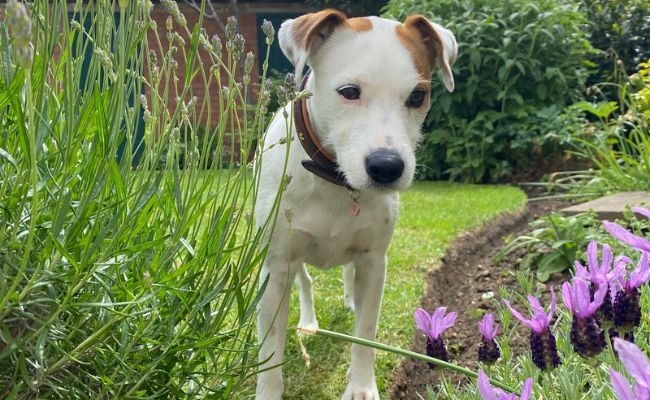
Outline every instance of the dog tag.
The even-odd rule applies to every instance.
[[[351,205],[350,206],[350,214],[353,216],[358,216],[360,212],[360,203],[359,205],[360,192],[356,190],[351,190],[350,193],[350,197],[352,201]]]
[[[356,200],[354,200],[351,205],[350,208],[350,214],[353,216],[358,216],[360,212],[360,205],[358,201]]]

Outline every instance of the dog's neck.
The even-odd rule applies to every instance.
[[[335,155],[331,154],[321,143],[318,136],[313,127],[310,120],[307,104],[307,95],[294,101],[294,119],[299,139],[302,146],[305,151],[310,158],[301,162],[302,166],[310,172],[323,179],[329,182],[353,190],[348,184],[344,175],[340,170]],[[302,93],[305,88],[312,71],[308,71],[303,79],[299,88]]]

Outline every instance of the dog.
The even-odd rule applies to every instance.
[[[456,58],[458,49],[454,34],[420,15],[409,16],[403,23],[377,17],[348,18],[337,10],[329,9],[284,21],[278,32],[279,45],[296,69],[296,80],[302,83],[301,90],[311,93],[289,104],[271,122],[265,135],[260,158],[259,193],[254,209],[256,221],[266,221],[274,211],[279,189],[281,198],[260,275],[260,288],[263,292],[258,305],[259,369],[255,396],[259,400],[280,400],[283,392],[282,364],[288,321],[290,289],[295,280],[299,291],[300,314],[299,327],[310,331],[318,328],[310,278],[304,263],[323,268],[344,265],[344,300],[355,313],[355,336],[375,340],[387,264],[386,255],[398,214],[399,192],[411,185],[416,165],[415,150],[420,138],[421,125],[430,107],[431,76],[436,66],[440,68],[443,85],[450,91],[455,87],[451,67]],[[354,344],[351,349],[351,360],[343,399],[379,399],[374,372],[374,349]],[[310,71],[301,79],[306,65]]]

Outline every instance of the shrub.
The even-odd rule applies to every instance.
[[[236,128],[227,132],[237,136],[246,150],[250,143],[249,132],[262,133],[262,102],[256,104],[256,117],[244,118],[231,110],[243,109],[252,63],[239,66],[234,21],[230,21],[225,52],[212,45],[200,24],[191,28],[172,0],[162,2],[170,13],[166,40],[147,41],[149,33],[157,34],[148,1],[78,2],[72,11],[65,0],[20,3],[9,0],[5,19],[0,24],[0,273],[0,398],[229,398],[257,368],[253,318],[259,291],[257,269],[265,253],[260,243],[263,234],[246,217],[257,192],[246,164],[227,170],[180,169],[175,161],[184,152],[178,145],[178,135],[184,128],[206,124],[221,144],[228,127],[214,116],[202,117],[213,100],[222,105],[220,112],[238,116]],[[194,79],[206,86],[226,87],[215,100],[207,90],[200,98],[193,96]],[[170,113],[169,87],[173,85],[179,95],[176,112]],[[145,142],[136,141],[133,135],[140,123],[145,123]],[[140,164],[134,169],[133,156],[139,146],[143,150]],[[168,167],[158,168],[165,148]],[[186,71],[176,68],[181,57]],[[196,165],[206,162],[204,152]],[[113,10],[119,8],[119,23]]]
[[[578,146],[575,152],[579,157],[590,161],[593,167],[587,170],[570,171],[563,175],[554,183],[563,188],[571,195],[586,198],[591,198],[614,192],[629,191],[650,190],[650,62],[641,64],[638,72],[634,74],[623,85],[617,85],[619,102],[607,101],[597,103],[581,102],[573,105],[590,114],[596,120],[590,124],[589,135],[575,142]]]
[[[633,73],[639,64],[650,58],[650,43],[647,39],[650,35],[650,5],[647,1],[629,0],[585,0],[580,3],[589,22],[590,41],[595,49],[600,50],[588,58],[598,66],[589,79],[588,84],[592,85],[604,82],[620,83],[628,75]],[[603,90],[608,99],[616,98],[618,94],[614,86],[604,86]],[[596,101],[603,100],[598,91],[594,91],[591,100]]]
[[[582,60],[593,50],[587,39],[585,28],[586,20],[575,5],[559,0],[546,0],[539,2],[520,0],[505,2],[490,0],[477,0],[416,2],[412,0],[393,0],[385,8],[388,14],[399,19],[410,13],[418,12],[426,15],[452,30],[459,41],[459,56],[453,68],[456,85],[455,91],[449,95],[440,84],[432,90],[432,108],[424,127],[425,137],[420,150],[421,178],[448,178],[472,182],[492,181],[526,167],[557,153],[559,144],[551,132],[558,129],[553,122],[563,114],[563,107],[581,98],[588,71]],[[582,123],[571,115],[569,129],[578,130]]]

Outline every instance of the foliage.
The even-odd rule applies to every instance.
[[[572,196],[590,198],[614,192],[650,190],[650,62],[641,64],[638,73],[633,74],[624,85],[619,85],[619,103],[612,101],[605,101],[598,103],[580,102],[573,105],[596,118],[589,126],[584,137],[574,142],[577,146],[574,151],[577,156],[590,161],[593,166],[590,170],[571,171],[558,176],[551,184],[566,191]]]
[[[632,93],[632,103],[634,111],[638,113],[637,118],[646,129],[650,124],[650,57],[646,61],[639,64],[639,68],[637,73],[630,76],[630,89]]]
[[[650,44],[647,39],[650,35],[650,3],[642,0],[585,0],[580,3],[589,22],[590,41],[595,49],[601,50],[588,58],[598,66],[589,79],[589,85],[605,82],[620,83],[627,75],[632,74],[640,63],[650,58]],[[616,90],[611,86],[607,86],[603,88],[607,98],[617,97]],[[590,100],[595,101],[603,100],[601,96],[595,96]]]
[[[263,230],[257,230],[246,216],[257,193],[246,164],[228,170],[189,168],[207,163],[205,152],[184,151],[178,144],[181,130],[192,136],[200,125],[213,134],[221,153],[225,135],[237,135],[244,155],[251,143],[249,132],[262,133],[262,103],[257,103],[255,115],[241,115],[250,86],[249,63],[240,66],[240,42],[232,19],[223,54],[201,29],[202,19],[192,28],[172,1],[162,1],[170,15],[165,40],[158,37],[148,1],[79,2],[70,10],[67,2],[37,0],[27,6],[10,0],[0,27],[0,297],[0,398],[229,398],[257,368],[253,318],[259,291],[257,269],[264,254],[261,242]],[[207,90],[199,99],[192,88],[218,86],[217,98]],[[221,105],[220,117],[206,112],[214,101]],[[186,170],[179,170],[177,159],[185,156]],[[225,124],[227,114],[238,123]],[[144,143],[134,135],[143,130]],[[115,19],[114,6],[119,12],[119,23]],[[160,166],[165,151],[166,168]],[[177,69],[179,58],[186,69]]]
[[[595,213],[587,213],[570,216],[564,216],[560,213],[555,212],[534,221],[529,225],[532,230],[529,234],[519,236],[507,242],[505,247],[501,250],[501,254],[508,254],[523,248],[526,252],[518,267],[526,271],[535,271],[537,278],[545,283],[553,273],[563,273],[573,271],[573,261],[582,258],[584,249],[590,240],[596,239],[599,235],[599,222]]]
[[[396,0],[389,2],[386,11],[389,16],[400,18],[414,12],[422,13],[454,32],[459,44],[459,56],[453,68],[457,89],[450,95],[440,84],[432,91],[432,108],[425,125],[425,137],[419,154],[424,166],[421,171],[424,178],[448,178],[470,182],[492,181],[526,167],[557,153],[557,147],[562,147],[552,132],[559,130],[553,123],[561,116],[571,122],[569,129],[579,130],[581,121],[574,115],[564,116],[563,107],[581,98],[588,71],[582,60],[593,50],[587,39],[585,28],[586,21],[576,5],[560,0],[546,0],[539,2],[520,0],[505,2],[490,0],[475,0],[422,2],[410,0]]]
[[[522,271],[534,271],[538,280],[542,282],[547,282],[553,273],[574,273],[574,260],[585,261],[585,250],[588,243],[593,240],[613,246],[618,246],[620,250],[624,250],[616,241],[612,241],[608,234],[602,228],[598,215],[593,212],[589,212],[566,216],[558,212],[553,212],[530,223],[531,232],[508,240],[506,244],[497,257],[517,251],[525,250],[525,254],[518,266]],[[628,209],[624,211],[622,223],[633,231],[642,235],[649,227],[646,219],[639,219]]]

